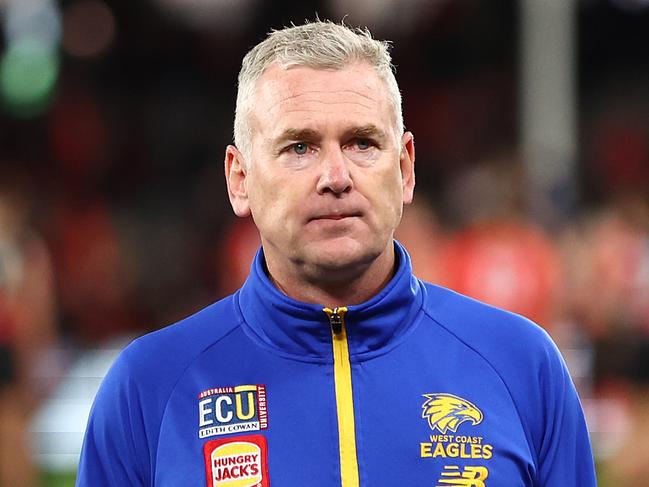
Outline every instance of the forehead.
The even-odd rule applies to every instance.
[[[373,68],[368,63],[356,63],[339,70],[329,70],[304,67],[292,67],[286,70],[274,64],[264,72],[257,83],[251,121],[253,137],[262,133],[266,138],[290,128],[308,128],[316,130],[323,130],[334,127],[347,128],[372,124],[384,129],[387,133],[395,123],[386,85]]]

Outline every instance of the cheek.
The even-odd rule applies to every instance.
[[[384,227],[384,231],[394,231],[399,224],[401,219],[403,207],[403,195],[400,177],[396,178],[391,174],[385,178],[381,187],[381,192],[376,195],[375,203],[380,210],[380,220],[379,224]]]
[[[282,182],[264,178],[259,178],[249,189],[249,197],[251,210],[253,218],[258,225],[263,226],[266,224],[277,226],[279,221],[283,220],[286,216],[290,216],[291,196],[290,188],[287,188]]]
[[[382,174],[380,179],[375,186],[374,203],[380,206],[384,212],[400,217],[403,201],[403,193],[401,177],[399,171],[390,170]]]

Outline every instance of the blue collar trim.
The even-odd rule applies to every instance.
[[[295,300],[281,293],[272,283],[266,273],[263,252],[261,247],[254,259],[249,277],[236,296],[246,329],[267,345],[284,354],[305,358],[331,358],[332,354],[330,325],[322,305],[309,304]],[[372,355],[393,344],[414,324],[416,315],[421,311],[424,289],[418,279],[413,276],[410,257],[401,244],[395,241],[395,255],[398,264],[395,274],[382,291],[369,300],[358,305],[349,306],[345,319],[351,358],[360,359],[367,355]]]

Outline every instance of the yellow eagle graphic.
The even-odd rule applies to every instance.
[[[470,421],[474,425],[479,424],[483,419],[483,414],[475,405],[468,401],[452,394],[444,393],[422,394],[427,399],[422,406],[422,418],[427,420],[430,428],[439,430],[444,435],[448,430],[456,432],[460,424],[466,421]]]

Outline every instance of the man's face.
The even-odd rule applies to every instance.
[[[226,155],[226,166],[231,203],[239,216],[252,215],[260,233],[268,265],[288,266],[319,279],[324,273],[368,265],[380,256],[391,252],[392,235],[401,218],[403,203],[411,202],[414,188],[414,148],[410,132],[401,137],[396,134],[394,114],[384,83],[369,64],[357,63],[336,71],[297,67],[286,70],[272,65],[258,81],[254,107],[249,121],[252,133],[251,152],[244,163],[242,154],[230,146]],[[240,173],[232,180],[232,167]]]

